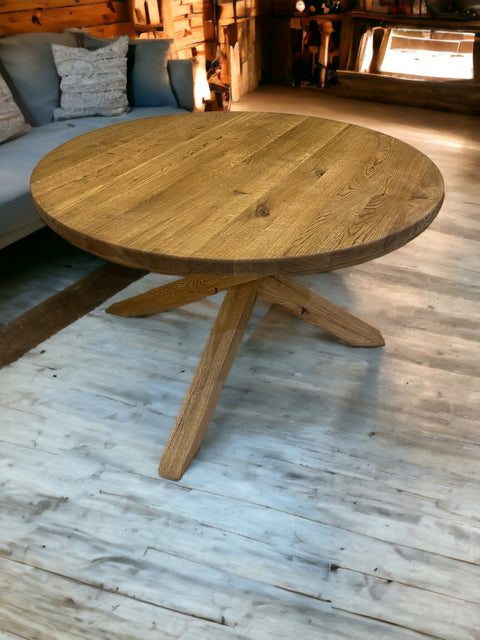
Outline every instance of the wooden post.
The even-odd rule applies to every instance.
[[[480,34],[476,32],[475,36],[473,48],[473,78],[475,82],[480,83]]]

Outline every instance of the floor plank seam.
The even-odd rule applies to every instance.
[[[138,598],[133,595],[129,595],[116,589],[108,589],[102,584],[97,584],[75,578],[64,573],[59,573],[46,568],[11,558],[0,554],[1,557],[6,561],[15,563],[17,565],[25,566],[40,572],[61,578],[86,587],[93,588],[106,593],[124,598],[130,599],[136,602],[149,605],[164,611],[169,611],[178,615],[201,620],[220,626],[225,626],[233,628],[236,625],[231,625],[226,622],[224,616],[219,620],[212,618],[206,617],[165,606],[146,599]]]
[[[478,562],[468,560],[433,552],[430,550],[411,546],[404,544],[393,543],[386,539],[368,535],[347,527],[334,526],[336,529],[350,533],[379,542],[386,543],[395,544],[395,547],[399,547],[410,550],[423,552],[433,556],[436,556],[475,567],[480,566]],[[229,499],[245,504],[262,508],[294,517],[313,523],[331,527],[331,524],[283,509],[279,509],[266,505],[247,500],[241,500],[235,497]],[[194,489],[189,490],[216,496],[220,498],[225,494],[220,494],[210,491]],[[176,484],[182,486],[180,480]]]
[[[426,588],[421,586],[400,581],[396,579],[387,578],[376,574],[340,566],[335,565],[335,568],[330,570],[343,570],[383,581],[387,584],[392,584],[399,585],[424,591],[428,593],[446,597],[452,600],[456,600],[462,603],[476,605],[480,605],[480,599],[477,601],[469,600],[431,589]],[[472,563],[477,567],[477,563]]]
[[[416,634],[416,638],[419,635],[432,640],[451,640],[446,636],[438,636],[429,634],[414,628],[392,622],[384,619],[350,611],[347,609],[336,607],[332,605],[332,609],[340,611],[355,616],[376,622],[379,622],[389,626],[412,632]]]

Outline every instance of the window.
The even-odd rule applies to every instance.
[[[380,67],[380,73],[429,78],[460,79],[473,79],[473,57],[474,33],[467,33],[451,31],[433,31],[425,29],[393,28],[384,37],[388,39],[383,60]]]

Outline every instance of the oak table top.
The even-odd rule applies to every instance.
[[[199,449],[258,295],[303,319],[326,330],[348,346],[377,347],[385,344],[381,332],[291,279],[289,275],[336,269],[370,260],[398,248],[421,233],[432,221],[442,205],[444,190],[442,175],[434,163],[418,150],[388,135],[351,124],[299,115],[246,112],[216,112],[165,116],[121,123],[77,137],[49,153],[33,170],[30,189],[39,214],[50,227],[76,246],[118,263],[155,272],[185,276],[166,285],[112,305],[107,312],[122,316],[139,317],[184,305],[226,289],[227,292],[160,462],[159,475],[178,481]]]
[[[443,181],[437,166],[418,150],[385,134],[351,124],[304,116],[268,113],[218,112],[167,116],[118,124],[75,138],[48,154],[32,173],[31,189],[38,211],[47,224],[73,244],[113,261],[157,272],[183,275],[193,273],[232,275],[312,272],[337,268],[369,260],[397,248],[424,230],[439,210],[443,196]]]

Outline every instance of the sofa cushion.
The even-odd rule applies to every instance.
[[[182,102],[188,103],[188,99],[183,96],[185,83],[178,76],[177,83],[178,90],[181,96],[178,102],[172,88],[167,67],[170,46],[173,40],[169,39],[139,39],[130,41],[128,53],[128,96],[130,104],[135,107],[168,106],[183,106]],[[80,30],[71,30],[77,37],[84,47],[90,50],[96,50],[107,45],[115,40],[106,39],[91,35]],[[189,73],[185,64],[183,68],[178,66],[179,73]],[[190,86],[186,91],[191,93],[191,74],[190,76]]]
[[[7,76],[11,83],[14,97],[29,123],[36,126],[48,123],[52,121],[54,109],[58,106],[60,93],[58,76],[51,49],[51,43],[66,46],[76,46],[76,40],[72,33],[45,33],[24,34],[9,36],[0,39],[0,58]]]
[[[178,106],[187,110],[193,111],[195,106],[194,102],[193,81],[193,65],[190,59],[177,59],[173,60],[169,60],[167,66],[171,84]]]
[[[80,28],[76,28],[72,29],[67,30],[76,36],[77,40],[79,46],[82,46],[87,49],[93,51],[109,45],[116,41],[119,38],[104,38],[99,36],[95,36],[90,34],[84,30]]]
[[[172,106],[177,104],[171,87],[167,69],[168,56],[171,40],[137,40],[135,44],[131,45],[134,49],[132,74],[130,79],[133,105],[139,107]]]
[[[177,102],[171,88],[167,67],[168,57],[171,40],[138,40],[132,45],[133,51],[133,64],[130,81],[133,106],[138,107],[161,106],[175,106]]]
[[[65,47],[58,45],[51,45],[58,73],[61,78],[61,92],[60,107],[54,110],[54,120],[96,115],[109,116],[115,116],[126,112],[128,105],[126,90],[126,57],[128,46],[128,36],[124,36],[117,39],[109,45],[95,51],[90,51],[84,48]]]
[[[11,92],[4,78],[0,74],[0,144],[15,137],[27,132],[31,127],[26,122],[22,113],[14,100]]]

